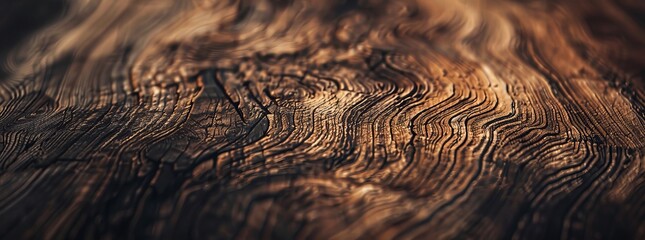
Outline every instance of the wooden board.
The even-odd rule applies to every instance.
[[[461,1],[437,0],[402,1],[152,0],[86,1],[74,0],[43,10],[37,1],[6,8],[7,24],[0,27],[3,32],[3,73],[0,83],[0,238],[5,239],[132,239],[153,238],[176,239],[273,239],[645,239],[645,32],[642,25],[645,6],[641,1]],[[31,13],[37,21],[21,23]]]

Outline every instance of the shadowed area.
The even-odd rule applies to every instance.
[[[0,22],[1,39],[0,129],[0,238],[7,239],[374,239],[645,239],[645,32],[643,22],[644,4],[640,1],[401,0],[318,1],[314,0],[205,0],[33,1],[7,4]]]

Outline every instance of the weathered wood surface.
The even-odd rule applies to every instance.
[[[645,94],[643,80],[645,61],[644,4],[640,1],[380,1],[268,1],[157,0],[77,1],[70,2],[34,32],[17,40],[3,40],[8,48],[0,88],[0,234],[3,239],[38,238],[183,238],[414,239],[645,239]]]

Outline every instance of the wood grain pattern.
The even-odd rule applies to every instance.
[[[0,83],[0,238],[5,239],[131,239],[152,238],[175,239],[283,239],[645,239],[645,33],[642,22],[645,5],[639,1],[505,1],[499,0],[337,1],[263,0],[215,1],[138,0],[94,1],[70,0],[43,25],[26,37],[3,41],[8,50]]]

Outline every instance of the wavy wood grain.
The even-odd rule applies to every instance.
[[[118,1],[69,1],[58,16],[26,38],[6,56],[0,88],[0,234],[3,239],[42,238],[132,239],[156,238],[415,239],[645,239],[645,91],[643,81],[645,35],[642,18],[645,5],[638,1],[380,1],[303,1],[251,0],[229,1],[122,0]]]

